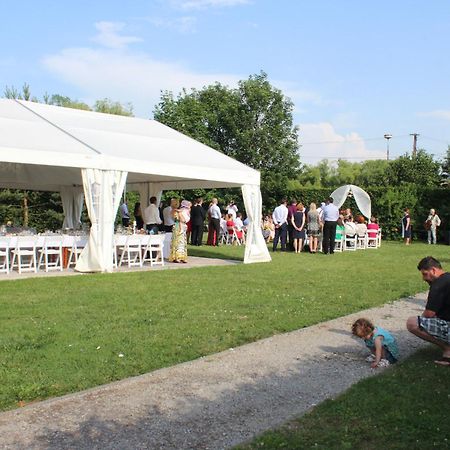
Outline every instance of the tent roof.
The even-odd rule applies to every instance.
[[[162,183],[162,189],[177,189],[225,187],[240,186],[244,184],[260,185],[260,173],[255,170],[154,120],[127,117],[66,108],[18,100],[0,99],[0,187],[45,190],[57,190],[64,185],[82,185],[80,168],[95,168],[107,170],[120,170],[128,172],[127,184],[143,182]]]

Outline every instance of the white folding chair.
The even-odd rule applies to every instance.
[[[8,274],[10,270],[10,260],[9,255],[10,253],[9,240],[0,238],[0,273],[4,273]]]
[[[42,248],[38,249],[39,256],[38,267],[39,270],[43,264],[45,268],[45,272],[48,272],[50,270],[57,270],[62,271],[63,269],[62,247],[63,237],[62,236],[45,236]]]
[[[344,250],[347,251],[356,251],[357,249],[357,235],[353,236],[351,236],[345,235],[345,241]]]
[[[342,234],[341,237],[335,239],[335,244],[334,251],[337,252],[343,252],[344,248],[344,237]]]
[[[382,235],[381,228],[379,228],[377,234],[377,247],[381,247],[381,241]]]
[[[116,235],[115,233],[113,240],[113,246],[112,250],[113,254],[113,268],[117,268],[118,266],[121,255],[125,248],[125,237],[121,235]]]
[[[236,244],[240,246],[244,243],[244,234],[242,231],[242,237],[239,237],[236,228],[233,228],[232,243],[238,243]]]
[[[23,272],[32,272],[37,273],[36,242],[36,238],[33,236],[18,236],[16,246],[12,251],[12,255],[11,270],[17,266],[19,274]]]
[[[87,243],[87,237],[75,236],[73,239],[72,244],[69,248],[67,267],[74,266],[77,264],[78,260],[79,257]]]
[[[375,231],[369,231],[367,235],[367,243],[366,248],[369,249],[374,249],[378,248],[378,233]]]
[[[133,234],[127,237],[125,245],[121,250],[121,254],[118,265],[120,266],[124,263],[127,263],[128,267],[142,267],[142,254],[141,239],[140,235]]]
[[[164,266],[164,236],[158,234],[156,235],[150,235],[147,247],[148,249],[150,264],[151,267],[156,266]]]
[[[142,262],[143,264],[148,263],[146,262],[151,263],[152,257],[151,258],[150,247],[150,235],[142,235],[141,239],[142,255]]]
[[[367,247],[367,233],[363,234],[365,235],[357,235],[357,249],[366,249]]]

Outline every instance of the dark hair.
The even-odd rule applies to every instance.
[[[288,198],[284,197],[282,198],[280,203],[282,204],[283,203],[287,203],[287,199]]]
[[[150,203],[152,204],[156,204],[157,198],[155,196],[151,196],[153,197],[150,197]]]
[[[328,199],[329,202],[332,203],[334,202],[333,196],[332,198],[331,195]]]
[[[427,256],[420,260],[417,267],[419,271],[424,270],[430,270],[433,268],[443,269],[442,268],[441,264],[438,260],[431,256]]]

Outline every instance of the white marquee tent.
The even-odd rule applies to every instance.
[[[146,204],[150,195],[160,196],[163,190],[200,188],[241,187],[246,211],[250,221],[244,259],[245,263],[270,261],[270,256],[260,230],[262,203],[260,191],[260,173],[156,121],[84,111],[16,100],[0,99],[0,187],[34,190],[57,191],[61,193],[65,217],[65,226],[77,225],[82,205],[83,192],[92,226],[88,243],[75,269],[82,272],[101,271],[112,271],[112,253],[114,222],[122,193],[126,184],[129,190],[139,191],[142,203]]]

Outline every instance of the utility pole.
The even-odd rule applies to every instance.
[[[412,156],[415,158],[417,154],[417,137],[421,135],[417,133],[411,133],[410,136],[413,136],[413,145]]]

